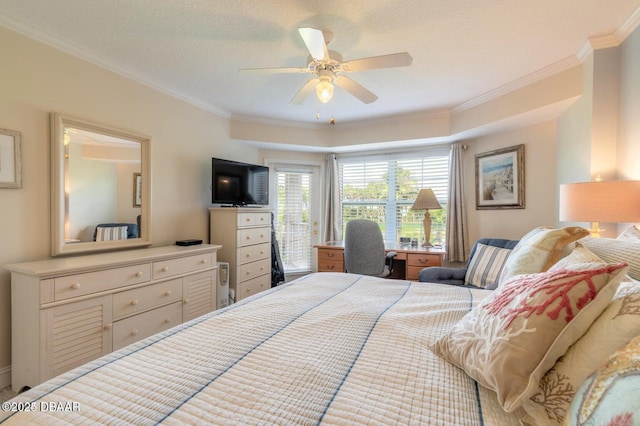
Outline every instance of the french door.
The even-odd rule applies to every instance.
[[[291,274],[311,272],[314,268],[313,245],[319,243],[320,229],[321,195],[320,180],[321,164],[306,164],[275,162],[266,161],[270,168],[271,206],[274,212],[274,224],[276,236],[285,273]]]

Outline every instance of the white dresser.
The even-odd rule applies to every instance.
[[[48,379],[122,347],[215,309],[217,256],[220,246],[204,244],[190,247],[168,246],[4,265],[11,272],[12,286],[12,388],[17,391],[34,386]]]
[[[236,302],[264,290],[271,288],[271,211],[265,208],[220,207],[222,208],[210,208],[210,243],[223,245],[219,253],[219,259],[229,263],[229,288],[234,290]]]

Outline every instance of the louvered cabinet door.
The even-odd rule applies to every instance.
[[[214,310],[216,306],[216,275],[215,271],[209,271],[207,272],[191,275],[183,278],[183,321],[187,321]]]
[[[41,382],[108,353],[112,352],[112,296],[108,295],[62,305],[41,310],[40,316],[41,334],[41,346],[43,353],[41,360]]]

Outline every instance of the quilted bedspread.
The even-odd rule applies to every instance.
[[[493,393],[479,386],[462,371],[434,355],[427,347],[445,332],[489,292],[443,285],[367,277],[340,273],[316,273],[259,294],[129,346],[48,381],[13,399],[13,411],[0,411],[0,420],[10,424],[191,424],[349,424],[504,425],[517,424],[517,419],[500,408]]]

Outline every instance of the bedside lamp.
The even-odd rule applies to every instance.
[[[564,184],[560,185],[559,198],[559,221],[592,222],[590,230],[592,237],[600,237],[600,232],[605,230],[599,229],[598,222],[623,223],[635,223],[640,222],[640,181],[601,181],[597,180],[592,182]]]
[[[429,209],[440,209],[442,208],[437,199],[432,189],[421,189],[416,199],[411,208],[411,210],[425,210],[425,215],[423,220],[423,224],[425,237],[425,242],[421,245],[424,247],[431,247],[434,245],[430,243],[431,223]]]

